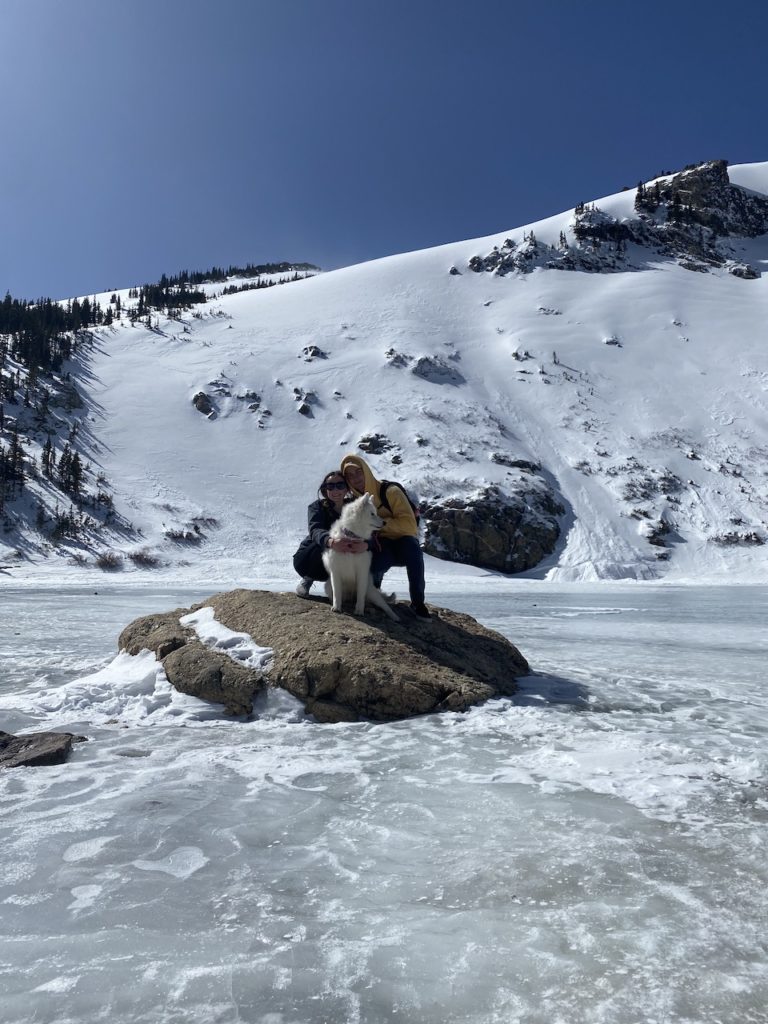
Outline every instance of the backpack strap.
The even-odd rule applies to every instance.
[[[418,526],[420,518],[420,511],[418,507],[411,498],[407,490],[400,484],[395,481],[385,480],[381,480],[379,488],[379,496],[381,504],[391,513],[392,509],[390,504],[386,497],[387,491],[390,487],[394,487],[399,488],[412,510]]]
[[[380,481],[379,494],[380,500],[390,513],[392,512],[391,506],[386,496],[387,489],[392,485],[391,481],[384,480]]]

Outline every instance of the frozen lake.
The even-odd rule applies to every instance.
[[[444,715],[389,725],[320,726],[306,719],[290,696],[272,693],[249,723],[227,720],[215,708],[171,694],[146,658],[112,660],[119,630],[138,615],[190,604],[211,591],[129,587],[0,589],[0,729],[64,728],[88,735],[65,766],[0,773],[0,1016],[4,1023],[257,1024],[451,1024],[766,1024],[768,1000],[768,640],[765,587],[591,586],[502,581],[497,589],[428,595],[431,601],[468,612],[516,642],[534,670],[514,699],[491,702],[464,715]]]

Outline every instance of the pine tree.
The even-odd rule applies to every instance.
[[[674,223],[680,223],[682,216],[682,204],[679,192],[675,191],[672,200],[669,211],[669,219]]]
[[[79,494],[82,486],[83,473],[82,464],[78,453],[75,452],[72,458],[70,466],[70,484],[69,488],[72,493]]]
[[[72,459],[72,454],[69,445],[65,443],[58,461],[57,475],[61,486],[65,490],[69,490],[70,470]]]
[[[7,464],[7,476],[11,482],[17,484],[19,492],[23,489],[25,479],[24,466],[24,451],[18,436],[18,428],[14,428],[10,438],[10,442],[6,458]]]

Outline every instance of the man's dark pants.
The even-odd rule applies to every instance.
[[[424,603],[425,583],[423,555],[417,537],[406,536],[397,539],[379,538],[380,550],[373,552],[371,570],[375,587],[380,587],[383,576],[393,566],[405,567],[407,572],[411,603],[420,605]]]

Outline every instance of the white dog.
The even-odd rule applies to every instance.
[[[332,601],[332,612],[341,612],[343,599],[354,597],[356,602],[354,611],[356,615],[363,615],[366,602],[379,607],[392,621],[400,621],[379,590],[374,587],[370,572],[372,556],[369,549],[357,554],[326,549],[321,557],[331,579],[326,583],[326,594]],[[344,537],[367,541],[375,530],[380,529],[384,522],[378,515],[372,497],[366,494],[344,506],[340,517],[331,527],[330,534],[333,539]]]

